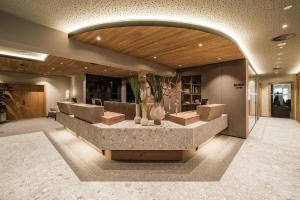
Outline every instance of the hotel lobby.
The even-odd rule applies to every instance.
[[[285,1],[278,0],[270,1],[248,0],[236,1],[129,1],[110,1],[0,0],[0,123],[0,200],[35,199],[162,199],[286,199],[295,200],[300,199],[300,56],[300,4],[297,0]]]

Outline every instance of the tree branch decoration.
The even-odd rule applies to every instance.
[[[138,76],[132,76],[128,78],[130,85],[132,91],[135,99],[135,103],[138,104],[141,102],[140,95],[140,86]]]
[[[147,78],[147,80],[150,86],[152,94],[153,94],[154,100],[156,103],[160,103],[163,99],[164,93],[164,86],[165,78],[163,76],[155,75],[148,75]]]

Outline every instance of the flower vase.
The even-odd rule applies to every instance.
[[[135,124],[140,124],[141,122],[140,109],[140,105],[138,104],[136,104],[136,116],[135,114],[134,120]]]
[[[154,120],[154,124],[157,125],[161,125],[161,120],[164,119],[165,115],[165,111],[162,106],[158,103],[155,103],[153,107],[151,109],[150,113],[150,117]]]

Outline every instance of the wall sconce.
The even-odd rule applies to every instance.
[[[70,91],[68,90],[66,90],[65,95],[65,100],[70,100]]]

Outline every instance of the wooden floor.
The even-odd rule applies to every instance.
[[[239,150],[244,140],[237,138],[222,135],[218,135],[207,144],[199,149],[194,157],[185,162],[184,161],[178,162],[126,162],[112,161],[105,158],[100,152],[76,137],[68,131],[64,129],[46,133],[46,135],[68,164],[81,181],[219,181],[225,172],[234,157]]]

